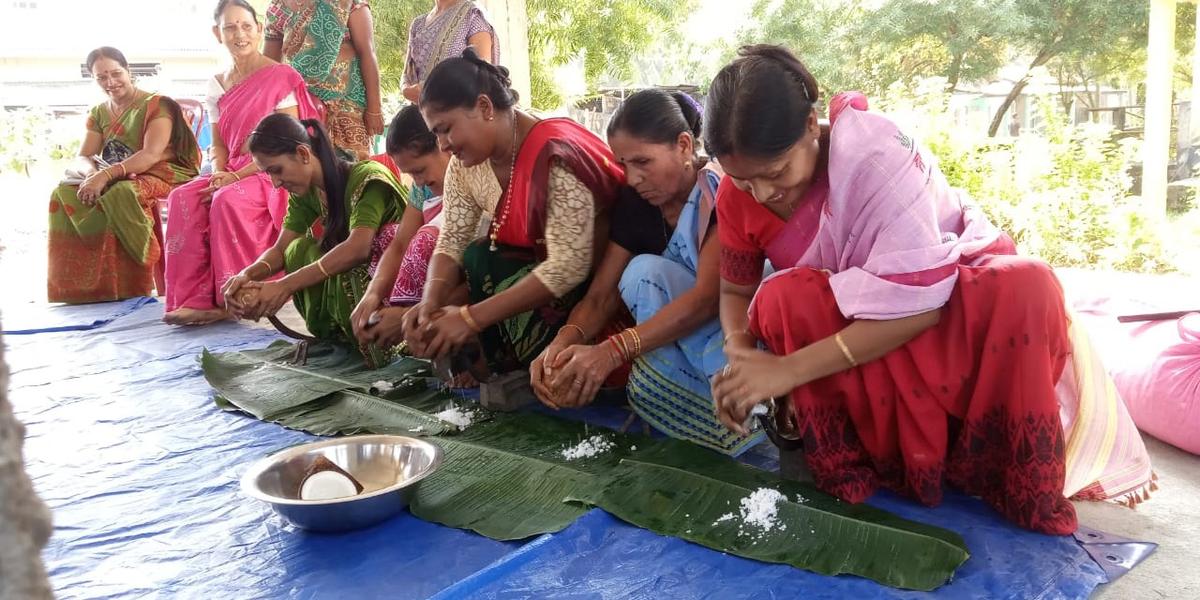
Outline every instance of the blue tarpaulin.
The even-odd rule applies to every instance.
[[[242,495],[237,482],[251,462],[276,450],[316,438],[217,409],[196,360],[201,348],[220,351],[262,347],[279,336],[270,330],[229,322],[198,328],[169,327],[161,323],[161,303],[141,303],[126,312],[119,303],[104,307],[56,308],[57,319],[80,310],[79,324],[102,313],[113,318],[92,330],[52,332],[5,338],[13,377],[10,396],[28,431],[26,459],[37,489],[54,511],[56,531],[44,556],[60,598],[159,597],[184,598],[522,598],[531,596],[581,598],[662,597],[763,598],[911,597],[917,594],[887,588],[861,578],[820,576],[794,568],[742,559],[630,526],[596,509],[563,531],[523,542],[500,542],[402,515],[369,530],[337,535],[309,534],[283,523],[268,507]],[[962,533],[972,556],[952,581],[933,595],[946,598],[1086,598],[1106,575],[1071,538],[1039,535],[1014,528],[976,500],[948,492],[944,505],[931,510],[883,493],[870,503],[905,517]]]

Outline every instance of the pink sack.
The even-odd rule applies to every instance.
[[[1170,311],[1200,307],[1200,282],[1174,276],[1157,276],[1063,270],[1059,275],[1076,316],[1089,332],[1135,423],[1142,431],[1191,453],[1200,454],[1200,313],[1189,314],[1183,319],[1123,324],[1117,321],[1118,315]]]

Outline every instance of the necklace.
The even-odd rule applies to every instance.
[[[498,217],[493,219],[490,234],[490,250],[493,252],[497,251],[497,242],[498,232],[506,222],[509,216],[511,209],[511,193],[513,184],[515,169],[517,130],[517,116],[514,111],[513,116],[512,138],[510,152],[510,169],[509,178],[507,184],[500,200],[503,205],[503,209],[500,213]]]

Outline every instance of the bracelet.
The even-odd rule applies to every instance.
[[[748,330],[743,330],[732,333],[728,335],[723,338],[723,346],[728,345],[730,339],[741,335],[748,336],[754,339],[754,337]]]
[[[622,332],[623,337],[625,333],[629,333],[633,340],[634,344],[633,353],[629,356],[629,360],[637,357],[642,354],[642,346],[640,336],[635,327],[631,327]]]
[[[476,334],[482,332],[482,329],[469,312],[469,305],[462,305],[459,310],[460,315],[469,328],[473,330]]]
[[[241,176],[239,175],[237,171],[230,172],[230,174],[235,178],[235,182],[239,181],[241,180]]]
[[[328,279],[332,277],[325,268],[322,263],[320,258],[315,263],[318,268],[323,275]]]
[[[114,181],[114,177],[112,175],[109,171],[110,167],[105,169],[100,170],[99,173],[104,175],[107,179],[107,183],[111,183]]]
[[[375,116],[382,116],[382,112],[368,111],[364,111],[365,116],[366,115]]]
[[[123,163],[117,163],[111,166],[114,168],[119,166],[122,170],[121,178],[127,178],[129,174],[126,167]]]
[[[274,274],[274,268],[265,259],[261,259],[256,261],[252,266],[259,264],[263,264],[267,269],[267,275]]]
[[[627,360],[624,353],[617,340],[619,336],[613,335],[615,336],[610,336],[607,340],[612,346],[616,352],[617,356],[623,363]]]
[[[588,337],[583,329],[579,325],[568,323],[563,325],[560,329],[572,328],[578,332],[582,340],[586,342],[588,339]]]
[[[858,363],[851,352],[847,345],[842,338],[841,333],[840,332],[834,335],[834,340],[839,347],[844,356],[852,368],[858,366]]]

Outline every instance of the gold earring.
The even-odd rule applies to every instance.
[[[685,169],[689,169],[693,168],[693,162],[689,160],[685,161],[684,165]]]

